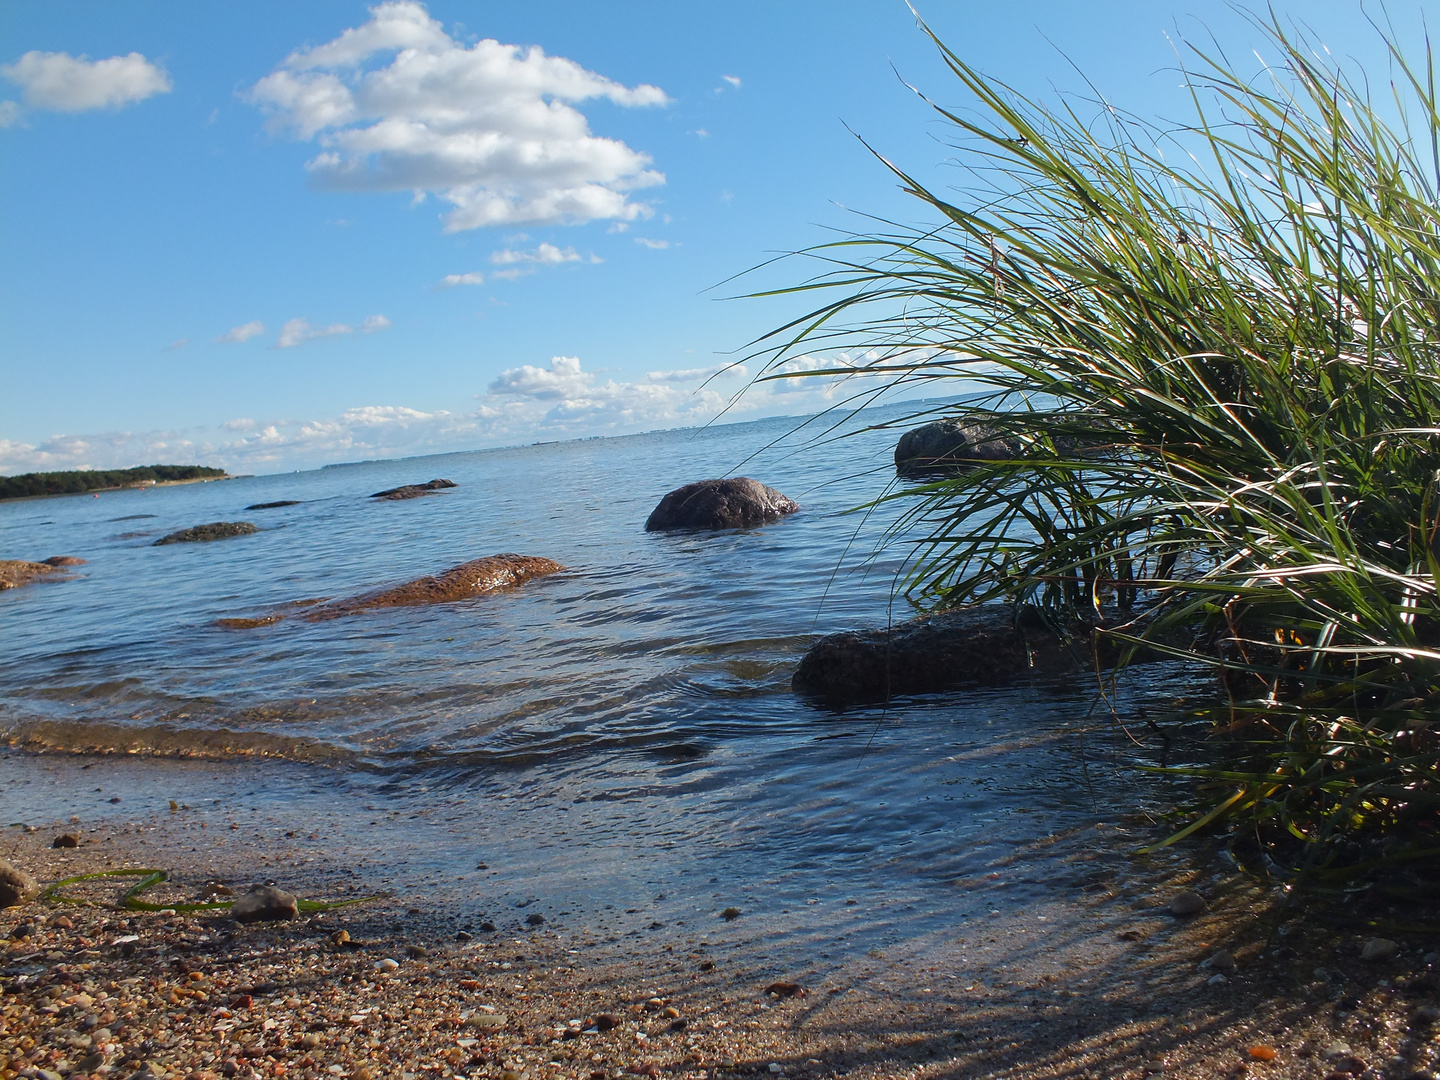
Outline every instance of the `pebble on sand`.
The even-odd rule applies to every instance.
[[[1197,892],[1187,890],[1179,893],[1172,899],[1168,907],[1169,912],[1174,916],[1180,918],[1186,918],[1195,916],[1205,911],[1208,906],[1205,900]]]
[[[55,849],[77,848],[79,845],[79,838],[77,834],[72,833],[68,833],[57,836],[53,841],[51,846]]]
[[[15,866],[6,860],[0,859],[0,908],[17,906],[25,903],[34,898],[39,892],[38,883],[29,873]]]
[[[231,911],[233,918],[240,923],[288,920],[298,918],[298,904],[295,896],[272,886],[256,886],[235,901]]]
[[[727,921],[732,921],[741,915],[741,911],[736,907],[731,906],[724,909],[721,913],[721,917]]]
[[[1377,962],[1393,959],[1398,955],[1399,945],[1392,940],[1381,938],[1372,938],[1365,941],[1361,953],[1361,960],[1368,962]]]

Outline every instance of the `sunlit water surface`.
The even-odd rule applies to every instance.
[[[813,893],[904,897],[914,920],[943,917],[1090,881],[1094,822],[1162,805],[1176,793],[1131,767],[1147,760],[1097,709],[1093,680],[939,695],[835,713],[792,694],[789,677],[818,634],[885,622],[904,546],[873,553],[903,504],[866,516],[851,511],[891,485],[894,431],[864,429],[907,408],[862,413],[843,442],[799,448],[790,419],[355,465],[194,485],[0,504],[0,557],[84,556],[75,579],[0,593],[0,732],[35,747],[201,754],[236,764],[177,767],[161,782],[151,765],[137,766],[130,785],[151,798],[208,795],[342,816],[360,836],[441,887],[487,859],[517,905],[538,889],[561,905],[567,890],[595,905],[658,889],[696,899],[769,890],[775,903],[801,903]],[[215,627],[216,618],[266,614],[297,600],[352,595],[501,551],[550,556],[570,571],[474,601],[237,631]],[[642,523],[664,492],[696,478],[751,474],[798,500],[803,511],[760,530],[712,534],[645,534]],[[116,808],[74,778],[25,753],[8,761],[0,809],[4,822],[135,813],[133,799]],[[204,544],[152,545],[164,533],[215,520],[253,520],[260,534]],[[408,502],[370,500],[370,492],[434,477],[453,479],[457,488]],[[1175,691],[1160,672],[1116,707]],[[290,499],[296,506],[247,512],[247,504]]]

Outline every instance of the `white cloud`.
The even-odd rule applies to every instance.
[[[505,249],[493,252],[489,260],[496,265],[527,263],[551,265],[582,261],[582,257],[571,247],[561,249],[549,243],[542,242],[532,251]]]
[[[440,284],[439,288],[450,288],[462,285],[475,286],[482,285],[485,279],[483,274],[479,272],[468,272],[470,273],[445,275]]]
[[[721,77],[724,82],[737,89],[741,87],[742,81],[740,77],[732,75],[722,75]]]
[[[520,395],[542,400],[579,396],[586,392],[594,378],[593,374],[582,372],[580,359],[574,357],[557,356],[552,358],[548,369],[528,365],[506,370],[489,385],[491,395]]]
[[[281,349],[296,347],[308,341],[316,339],[353,333],[353,326],[339,323],[322,328],[313,328],[305,318],[293,318],[283,325],[275,347]]]
[[[125,467],[156,461],[221,465],[233,472],[279,471],[337,462],[441,452],[529,442],[537,438],[568,438],[702,424],[724,414],[730,418],[813,411],[846,399],[865,385],[854,378],[857,365],[877,362],[868,354],[853,361],[847,357],[801,357],[784,367],[781,380],[745,385],[750,372],[741,365],[727,371],[728,365],[651,372],[633,381],[587,373],[577,357],[555,357],[545,366],[523,365],[503,371],[468,411],[377,405],[350,408],[329,419],[232,419],[210,429],[184,431],[116,432],[85,436],[59,435],[34,445],[0,438],[0,474],[49,469]],[[840,374],[803,376],[832,368]],[[736,401],[734,391],[744,388],[745,394]]]
[[[535,273],[535,269],[533,268],[511,268],[493,272],[490,277],[499,280],[507,280],[512,281],[522,277],[531,275]]]
[[[172,83],[167,73],[137,52],[96,61],[63,53],[29,51],[11,64],[0,66],[0,74],[22,88],[25,106],[63,112],[74,112],[109,107],[118,108],[170,90]]]
[[[0,100],[0,128],[8,128],[19,122],[22,115],[22,110],[18,102],[11,100]]]
[[[665,92],[649,84],[627,87],[534,46],[523,48],[486,38],[468,47],[450,37],[417,0],[392,0],[371,9],[372,20],[319,47],[299,49],[249,91],[251,100],[269,114],[268,127],[319,143],[320,151],[306,166],[316,184],[337,190],[435,192],[452,205],[445,219],[446,232],[530,222],[579,223],[596,219],[634,220],[652,213],[646,204],[630,200],[633,191],[665,182],[648,157],[618,140],[595,136],[575,103],[601,97],[625,108],[668,104]]]
[[[671,245],[670,241],[665,240],[640,237],[633,238],[636,243],[653,250],[663,250],[668,249]]]
[[[168,344],[162,351],[167,352],[175,351],[189,344],[191,340],[189,337],[175,340]]]
[[[354,333],[356,328],[350,324],[336,323],[322,328],[314,327],[304,317],[297,317],[286,322],[282,327],[275,348],[282,349],[296,347],[309,341],[328,337],[348,335]],[[359,329],[363,333],[371,333],[387,329],[392,325],[391,320],[380,314],[367,316],[361,323]]]
[[[215,339],[220,343],[242,343],[264,333],[266,329],[265,325],[257,320],[236,326]]]

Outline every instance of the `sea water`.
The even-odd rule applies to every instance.
[[[882,897],[922,918],[1021,902],[1065,881],[1085,884],[1090,841],[1056,842],[1175,798],[1166,781],[1136,770],[1153,757],[1124,733],[1125,700],[1099,694],[1093,675],[1054,684],[964,690],[836,711],[793,694],[789,677],[818,635],[911,616],[898,591],[910,551],[903,519],[913,499],[859,509],[895,489],[891,428],[914,404],[810,421],[794,418],[330,467],[304,472],[0,504],[0,555],[85,557],[73,578],[0,593],[0,732],[13,746],[186,759],[163,783],[144,765],[149,802],[217,794],[262,812],[266,803],[341,817],[375,850],[405,862],[412,879],[474,899],[474,868],[486,862],[485,904],[608,909],[632,894],[683,896],[685,911],[748,896],[753,904],[800,905],[822,893]],[[549,557],[568,571],[474,600],[307,623],[294,601],[349,596],[502,551]],[[758,530],[647,534],[643,522],[662,494],[689,481],[726,475],[751,475],[797,500],[802,511]],[[13,753],[0,794],[3,823],[130,814],[43,755]],[[154,546],[156,538],[199,523],[251,520],[259,533],[215,542]],[[445,477],[457,487],[405,502],[369,498],[376,490]],[[251,630],[224,629],[217,619],[290,612],[290,618]],[[1158,675],[1137,693],[1164,696],[1174,690]],[[297,505],[260,511],[246,506],[284,499]]]

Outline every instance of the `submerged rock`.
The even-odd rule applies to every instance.
[[[217,522],[201,525],[171,533],[154,542],[154,546],[159,546],[177,543],[208,542],[226,538],[254,534],[260,530],[253,523],[243,522]]]
[[[298,917],[298,903],[295,896],[273,886],[255,886],[236,900],[230,912],[236,921],[243,923],[290,920]]]
[[[0,908],[19,906],[34,898],[39,892],[38,883],[29,873],[0,858]]]
[[[300,500],[282,500],[276,501],[252,504],[244,509],[248,511],[281,508],[300,504]]]
[[[305,600],[290,604],[291,608],[311,608],[301,617],[308,621],[323,621],[377,609],[444,603],[468,599],[522,584],[531,579],[563,571],[566,567],[550,559],[506,553],[470,561],[436,575],[419,578],[400,585],[334,601]],[[214,625],[227,629],[247,629],[272,625],[288,617],[282,611],[251,618],[226,618],[216,620]]]
[[[898,473],[905,476],[919,476],[952,473],[975,467],[978,463],[989,460],[1001,460],[1015,456],[1022,450],[1018,440],[982,423],[952,418],[932,422],[905,433],[898,442],[894,454],[895,466]]]
[[[799,510],[800,506],[778,491],[750,478],[706,480],[686,485],[665,495],[645,523],[646,532],[676,529],[719,529],[748,528],[762,525]]]
[[[88,564],[86,559],[71,556],[53,556],[42,561],[46,565],[57,568],[84,565]]]
[[[1057,635],[1037,623],[1017,628],[1011,608],[994,605],[987,609],[975,608],[924,617],[884,629],[839,632],[822,638],[809,649],[791,680],[795,691],[839,704],[887,700],[894,695],[933,692],[965,685],[1001,685],[1032,675],[1076,670],[1086,658],[1080,649],[1068,648]]]
[[[456,483],[447,479],[433,479],[427,483],[415,485],[406,485],[374,493],[369,497],[387,500],[404,500],[434,494],[437,490],[458,487]]]

